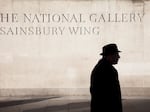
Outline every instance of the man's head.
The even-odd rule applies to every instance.
[[[119,52],[122,52],[118,50],[117,45],[115,44],[108,44],[104,46],[102,50],[104,51],[100,54],[105,58],[112,64],[117,64],[120,57],[119,54]]]

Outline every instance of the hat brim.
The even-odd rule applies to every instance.
[[[104,53],[100,53],[100,55],[107,55]],[[118,52],[114,52],[114,53],[118,53],[123,51],[116,51]]]

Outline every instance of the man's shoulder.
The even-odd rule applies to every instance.
[[[109,69],[110,67],[108,63],[103,59],[100,59],[95,66],[93,70],[94,71],[99,71],[99,73],[102,69],[102,71],[106,69]]]
[[[98,61],[97,66],[102,67],[107,67],[112,66],[104,59],[102,59]]]

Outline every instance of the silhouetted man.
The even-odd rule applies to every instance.
[[[90,94],[91,92],[91,112],[122,112],[122,106],[121,93],[120,86],[118,78],[118,74],[117,70],[111,65],[117,64],[120,57],[119,54],[120,51],[118,49],[116,44],[108,44],[103,47],[103,52],[100,54],[103,56],[102,58],[97,64],[94,68],[91,75]]]

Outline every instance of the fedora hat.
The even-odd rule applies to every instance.
[[[106,45],[102,48],[102,53],[100,55],[106,56],[109,55],[114,54],[122,51],[118,50],[118,48],[116,44],[108,44]]]

